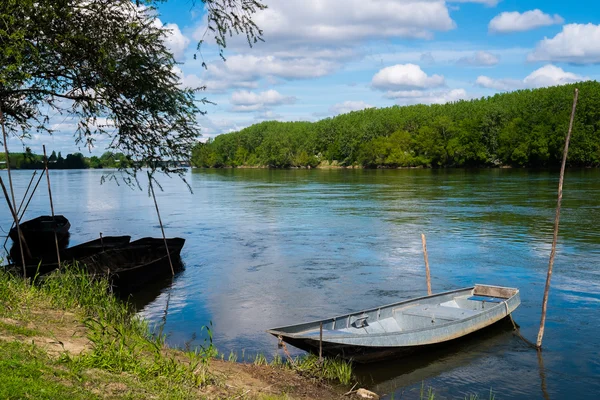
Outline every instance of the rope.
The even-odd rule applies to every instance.
[[[514,334],[520,338],[525,343],[530,347],[535,349],[538,350],[538,347],[533,343],[523,336],[520,332],[519,326],[516,324],[509,310],[509,307],[507,301],[503,301],[503,302],[505,306],[507,316],[509,317],[514,329],[513,334]]]
[[[284,352],[289,362],[294,366],[295,366],[295,362],[293,358],[291,356],[281,335],[278,335],[278,341],[279,339],[278,347],[283,349]]]

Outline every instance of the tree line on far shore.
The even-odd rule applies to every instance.
[[[96,169],[107,168],[132,167],[132,161],[121,153],[104,152],[100,157],[96,156],[86,157],[81,153],[68,154],[64,158],[61,153],[53,151],[48,158],[48,169],[83,169],[92,168]],[[21,153],[9,153],[10,167],[13,169],[41,169],[45,168],[43,155],[34,154],[30,148],[26,148],[25,152]],[[4,153],[0,153],[0,159],[1,163],[0,168],[6,168],[6,158]]]
[[[365,109],[314,122],[262,122],[236,132],[220,135],[195,147],[192,156],[192,165],[199,167],[230,167],[257,166],[279,168],[333,165],[371,168],[420,167],[474,167],[501,166],[552,167],[560,164],[575,88],[579,88],[580,92],[569,155],[569,164],[573,166],[600,166],[600,82],[589,81],[581,83],[531,90],[521,90],[468,101],[461,101],[440,105],[395,106],[381,109]]]

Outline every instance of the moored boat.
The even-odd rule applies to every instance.
[[[108,250],[79,260],[79,264],[89,273],[93,275],[103,275],[108,276],[113,286],[117,291],[122,292],[130,291],[146,283],[154,280],[160,277],[171,275],[171,267],[169,263],[169,257],[163,248],[152,248],[151,246],[131,245],[132,244],[120,248]],[[182,269],[183,265],[179,257],[173,252],[170,253],[174,271],[176,272]]]
[[[65,261],[78,260],[106,250],[118,248],[126,246],[130,243],[131,236],[105,236],[81,244],[64,249],[61,254],[61,261]]]
[[[140,239],[135,240],[130,243],[131,246],[148,246],[154,249],[164,249],[165,239],[161,238],[144,237]],[[170,252],[172,256],[178,257],[185,243],[185,239],[177,237],[175,238],[166,238],[167,245]]]
[[[510,315],[520,304],[519,289],[482,285],[471,287],[414,299],[322,320],[270,329],[268,332],[293,346],[307,351],[318,352],[320,345],[324,354],[353,360],[359,362],[368,362],[401,356],[429,347],[444,344],[482,329],[495,323]]]
[[[67,218],[62,215],[55,215],[54,217],[50,216],[42,216],[20,223],[19,226],[21,233],[31,254],[38,254],[45,251],[55,245],[55,233],[60,247],[64,247],[68,244],[70,224]],[[12,227],[9,232],[9,236],[15,244],[19,242],[17,227]]]

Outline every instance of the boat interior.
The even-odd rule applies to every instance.
[[[501,304],[519,291],[515,289],[478,285],[473,288],[423,298],[413,301],[400,303],[331,319],[323,322],[323,336],[356,334],[363,335],[410,331],[439,326],[474,316]],[[320,336],[320,324],[304,324],[303,329],[292,332],[304,336]]]

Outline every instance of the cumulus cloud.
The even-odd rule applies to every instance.
[[[349,112],[362,110],[367,108],[371,108],[375,107],[362,101],[343,101],[345,102],[335,104],[328,109],[333,114],[337,115],[338,114],[344,114]]]
[[[247,91],[237,91],[232,94],[230,102],[233,106],[232,111],[241,112],[249,112],[263,110],[267,107],[272,106],[277,106],[287,104],[291,104],[295,102],[296,98],[292,96],[285,96],[274,90],[270,90],[258,93]]]
[[[402,105],[415,104],[443,104],[456,101],[468,99],[469,97],[464,89],[450,89],[452,90],[432,91],[417,90],[391,91],[386,93],[385,97],[396,100],[397,103]]]
[[[266,0],[268,9],[256,15],[255,21],[263,31],[267,43],[303,44],[301,43],[336,44],[373,39],[398,37],[413,38],[431,38],[434,31],[448,31],[456,26],[451,18],[444,0],[381,0],[375,1],[353,0],[309,0],[301,2],[285,0]]]
[[[474,55],[460,58],[456,63],[460,65],[479,66],[492,66],[498,64],[499,60],[499,57],[491,53],[484,51],[477,51]]]
[[[208,65],[203,77],[203,82],[208,92],[221,92],[231,89],[253,89],[259,87],[259,81],[263,78],[273,82],[282,79],[288,80],[317,78],[328,75],[338,70],[340,64],[336,62],[311,58],[282,58],[274,56],[259,56],[238,54],[228,58],[226,63],[216,61]]]
[[[485,5],[489,7],[495,7],[502,0],[448,0],[448,2],[455,3],[476,3]]]
[[[476,81],[476,84],[481,87],[494,89],[503,91],[527,88],[536,88],[560,85],[582,81],[589,80],[589,78],[565,71],[561,68],[548,64],[533,72],[522,80],[512,79],[496,79],[485,76],[479,76]]]
[[[490,22],[488,28],[491,33],[503,33],[518,32],[530,30],[545,26],[561,24],[565,21],[559,14],[550,15],[543,12],[539,9],[535,9],[524,13],[514,12],[504,12],[494,17]]]
[[[444,77],[440,75],[436,75],[428,76],[418,65],[412,64],[399,64],[384,68],[374,75],[372,82],[373,88],[380,90],[402,91],[420,89],[439,87],[444,85]]]
[[[528,57],[528,61],[541,61],[564,62],[579,64],[595,64],[600,63],[600,25],[590,24],[570,24],[563,26],[563,30],[551,39],[545,38],[538,44],[536,48]]]
[[[190,43],[190,39],[183,35],[179,28],[177,24],[169,23],[163,27],[168,31],[165,40],[165,44],[173,54],[175,59],[180,61],[184,59],[184,55],[185,51]],[[159,24],[162,25],[162,24],[158,18],[154,20]]]

